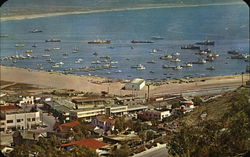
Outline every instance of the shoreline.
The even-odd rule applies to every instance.
[[[109,94],[118,95],[128,95],[132,93],[138,96],[145,96],[147,93],[147,85],[142,90],[136,91],[126,90],[122,90],[125,84],[124,80],[120,79],[113,78],[109,78],[94,76],[78,75],[68,74],[64,74],[57,72],[51,72],[13,67],[4,66],[0,65],[0,73],[1,75],[0,80],[18,83],[23,83],[41,86],[42,87],[47,87],[55,89],[72,89],[78,91],[90,92],[95,93],[100,93],[103,91],[109,91]],[[242,83],[242,74],[232,75],[218,76],[195,78],[186,79],[192,82],[179,82],[184,79],[176,80],[172,80],[163,82],[154,82],[150,86],[150,96],[165,94],[183,93],[193,91],[205,90],[209,90],[232,87],[239,87]],[[246,82],[250,78],[249,76],[250,74],[243,74],[243,82]]]
[[[110,9],[91,10],[82,11],[66,12],[51,13],[41,14],[22,15],[18,15],[6,17],[0,17],[0,21],[2,22],[7,21],[19,20],[30,19],[40,18],[47,17],[59,16],[68,15],[73,15],[86,14],[101,13],[106,12],[121,11],[136,10],[153,9],[168,8],[172,8],[191,7],[199,7],[208,6],[227,5],[241,5],[246,4],[243,2],[233,2],[229,3],[225,3],[207,4],[202,4],[196,5],[192,4],[188,5],[172,5],[167,4],[159,6],[154,6],[138,7],[128,8]]]

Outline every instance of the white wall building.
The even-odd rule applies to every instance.
[[[125,85],[125,89],[128,90],[141,90],[145,85],[145,80],[144,79],[136,78],[134,79],[130,82],[126,84]]]

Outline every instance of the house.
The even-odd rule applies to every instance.
[[[128,90],[141,90],[145,85],[145,80],[144,79],[137,78],[133,79],[133,80],[126,84],[125,85],[125,89]]]
[[[100,128],[104,130],[104,132],[105,132],[109,131],[114,130],[115,120],[116,119],[112,119],[112,118],[105,115],[100,115],[102,116],[97,116],[92,118],[91,123],[91,124]]]
[[[96,151],[99,155],[100,157],[101,155],[102,151],[103,153],[102,148],[104,148],[108,146],[108,144],[102,142],[94,139],[83,139],[83,140],[71,142],[66,144],[63,144],[60,146],[69,150],[73,149],[72,148],[72,147],[77,146],[83,146],[91,149]]]
[[[140,119],[145,120],[158,120],[162,121],[162,119],[167,117],[171,115],[170,111],[169,110],[165,111],[148,110],[147,110],[142,112],[137,113],[137,117]]]
[[[78,125],[79,125],[81,124],[77,121],[73,121],[71,122],[62,124],[56,123],[55,124],[53,130],[55,131],[55,135],[58,136],[62,138],[67,138],[69,135],[70,130],[74,127]]]

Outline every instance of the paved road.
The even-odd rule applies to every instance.
[[[53,127],[55,123],[56,122],[55,117],[48,115],[48,113],[42,113],[41,109],[40,111],[39,109],[41,120],[43,123],[43,124],[47,126],[46,128],[40,128],[33,131],[33,132],[40,133],[44,133],[49,131],[53,131]]]

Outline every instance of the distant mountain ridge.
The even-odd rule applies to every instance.
[[[131,7],[135,5],[146,5],[153,4],[151,5],[162,4],[169,4],[173,5],[174,4],[178,5],[183,4],[205,4],[222,3],[243,2],[243,0],[192,0],[9,0],[2,6],[5,7],[81,7],[88,8],[113,7],[111,8],[116,7],[131,6]]]

